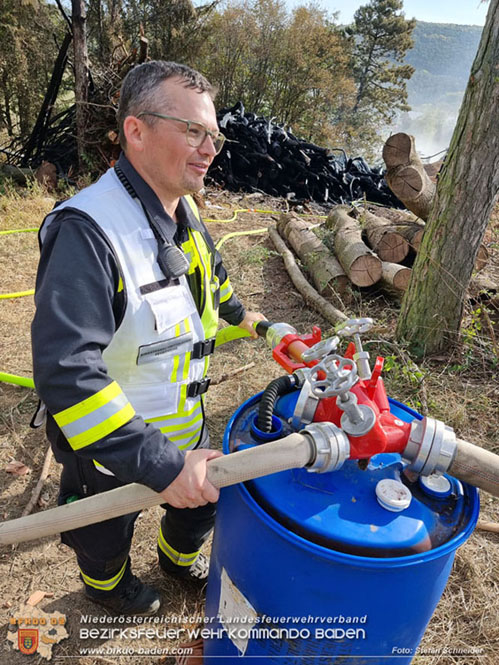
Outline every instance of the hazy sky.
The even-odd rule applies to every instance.
[[[428,22],[451,23],[475,25],[484,25],[489,2],[480,2],[480,0],[404,0],[404,11],[407,18],[414,18]],[[319,5],[330,12],[340,11],[339,22],[345,24],[352,21],[354,13],[359,6],[367,4],[367,1],[351,0],[316,0]],[[303,0],[286,0],[288,6],[292,7],[308,3]]]

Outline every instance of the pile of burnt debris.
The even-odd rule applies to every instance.
[[[282,196],[292,202],[315,201],[324,204],[339,204],[365,198],[370,201],[396,208],[404,207],[387,186],[381,168],[371,168],[362,157],[349,158],[342,148],[326,149],[298,138],[282,125],[276,124],[271,120],[246,111],[240,102],[231,108],[221,110],[218,115],[219,126],[227,138],[223,151],[217,156],[208,174],[214,182],[231,191],[260,191],[275,196]]]
[[[312,201],[328,206],[362,199],[396,208],[404,207],[388,187],[384,179],[382,168],[371,168],[362,157],[349,158],[343,149],[327,149],[297,138],[289,129],[266,118],[246,111],[240,101],[233,108],[220,110],[218,117],[220,127],[227,139],[222,151],[216,158],[209,171],[211,182],[231,191],[260,192],[287,199],[291,204]],[[77,172],[77,156],[75,110],[73,106],[51,118],[49,111],[43,109],[30,137],[24,143],[16,139],[2,151],[8,155],[8,161],[15,169],[7,170],[11,176],[24,178],[29,171],[50,166],[54,172],[53,179],[70,181]],[[89,104],[89,120],[85,144],[91,173],[96,176],[114,163],[119,153],[115,113],[109,103]],[[89,92],[92,102],[103,101],[98,93],[99,86]],[[106,90],[108,101],[111,92]]]

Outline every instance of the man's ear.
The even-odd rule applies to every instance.
[[[135,116],[131,115],[126,117],[123,123],[123,129],[126,139],[127,147],[131,148],[137,152],[143,151],[144,147],[144,133],[145,127],[143,122]]]

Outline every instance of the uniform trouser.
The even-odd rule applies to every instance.
[[[127,563],[135,522],[140,512],[136,512],[63,533],[60,540],[75,551],[84,582],[89,586],[100,591],[112,591],[123,577],[127,569]],[[161,521],[160,533],[158,541],[162,567],[173,571],[180,570],[179,565],[184,566],[195,561],[197,552],[208,537],[214,523],[216,506],[212,503],[193,509],[178,509],[165,503],[161,506],[166,511]],[[59,504],[65,504],[71,496],[81,498],[117,488],[124,484],[115,477],[104,474],[97,470],[92,461],[79,457],[72,452],[62,453],[58,449],[56,456],[63,465],[60,487]],[[209,437],[206,435],[199,447],[209,447]]]

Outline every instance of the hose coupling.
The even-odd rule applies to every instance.
[[[313,422],[300,432],[300,433],[306,436],[310,441],[315,452],[315,456],[307,468],[309,472],[323,473],[337,470],[341,467],[350,454],[350,443],[345,433],[333,423],[325,422]]]
[[[267,344],[271,350],[278,346],[284,337],[289,334],[297,335],[297,330],[290,325],[282,322],[278,322],[271,325],[267,330],[265,338]]]
[[[423,476],[428,476],[432,474],[443,474],[448,470],[455,456],[457,447],[455,431],[441,421],[425,416],[422,420],[414,420],[411,427],[411,431],[408,442],[402,454],[403,459],[409,462],[408,470]]]

